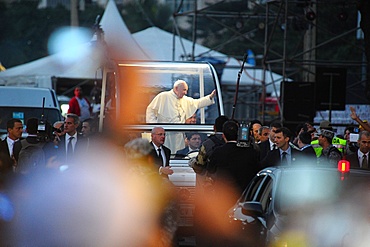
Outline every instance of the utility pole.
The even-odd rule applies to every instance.
[[[71,21],[71,27],[77,27],[79,26],[78,15],[78,8],[77,10],[78,4],[78,0],[71,0],[70,3],[70,9],[71,17],[70,15]]]
[[[309,21],[308,29],[306,31],[304,37],[303,50],[304,54],[303,55],[303,60],[306,64],[303,66],[304,70],[302,74],[303,76],[303,81],[306,82],[315,82],[316,66],[315,62],[316,58],[316,49],[314,48],[316,45],[316,18],[313,20]],[[313,13],[317,13],[317,6],[316,4],[312,4],[309,8]]]

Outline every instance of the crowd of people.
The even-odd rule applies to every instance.
[[[44,176],[41,180],[45,182],[45,177],[49,177],[46,187],[60,186],[67,181],[66,190],[81,200],[81,195],[72,190],[77,175],[77,186],[83,188],[90,186],[85,181],[83,167],[92,172],[92,167],[98,167],[92,185],[101,176],[109,181],[111,177],[116,179],[113,183],[120,185],[122,176],[135,185],[125,184],[131,188],[135,187],[139,195],[132,195],[132,191],[125,191],[128,202],[132,199],[132,206],[142,208],[134,201],[139,198],[143,203],[152,202],[148,213],[157,216],[151,220],[154,227],[148,236],[139,238],[144,244],[136,246],[176,246],[176,232],[179,220],[178,200],[175,189],[169,178],[175,172],[170,165],[170,158],[180,159],[192,157],[189,162],[196,175],[196,185],[194,223],[196,236],[196,246],[228,246],[236,239],[225,218],[228,211],[259,170],[272,166],[311,165],[326,165],[336,167],[339,160],[347,159],[353,168],[369,169],[368,163],[370,144],[370,125],[360,119],[353,108],[350,117],[360,125],[355,142],[351,137],[355,128],[347,128],[342,135],[336,135],[333,127],[329,121],[322,121],[317,129],[310,123],[299,124],[294,132],[275,121],[266,126],[256,119],[249,123],[249,136],[247,145],[240,145],[240,122],[221,115],[214,122],[214,133],[206,137],[200,132],[183,133],[175,137],[169,135],[163,127],[158,126],[151,129],[150,140],[139,138],[129,141],[122,147],[107,145],[97,133],[96,120],[91,118],[91,110],[88,100],[82,96],[80,87],[75,88],[75,97],[71,100],[70,110],[63,121],[40,129],[40,121],[36,118],[29,118],[26,123],[27,138],[22,138],[23,124],[20,119],[10,119],[7,123],[7,136],[0,143],[0,202],[5,200],[7,192],[14,191],[15,187],[30,186],[33,190],[28,194],[46,193],[46,200],[50,199],[51,207],[59,207],[58,203],[62,203],[61,198],[55,199],[55,194],[46,192],[44,187],[36,186],[30,178]],[[147,108],[147,121],[151,123],[170,122],[192,124],[196,123],[196,110],[214,103],[215,91],[199,100],[186,97],[187,83],[181,80],[175,83],[173,90],[158,95]],[[24,227],[24,221],[17,219],[16,209],[20,208],[20,215],[29,215],[24,206],[29,198],[15,192],[16,202],[13,211],[0,206],[0,233],[6,234],[20,226]],[[57,238],[34,242],[42,245],[60,245],[61,241],[70,245],[85,245],[83,233],[79,239],[69,240]],[[18,243],[17,236],[12,232],[0,241],[5,244],[24,244],[29,240],[27,235],[22,235]],[[49,215],[37,210],[44,222],[30,232],[37,234],[37,230],[46,230]],[[171,138],[175,143],[180,136],[181,145],[174,151],[165,145],[166,138]],[[12,180],[18,180],[20,176],[25,181],[15,186]],[[72,171],[69,176],[58,176],[66,171]],[[4,222],[17,222],[9,228]],[[36,197],[30,199],[30,204],[37,203]],[[53,216],[52,219],[62,224],[61,219]],[[117,168],[119,172],[115,173],[107,167]],[[62,193],[62,199],[69,198],[68,194]],[[73,202],[69,202],[70,207],[78,205]],[[112,192],[112,196],[105,199],[110,200],[116,195]],[[74,214],[83,213],[77,210]],[[138,212],[135,217],[141,218]],[[106,170],[110,177],[104,174]],[[136,184],[140,179],[141,185]],[[112,166],[108,166],[108,159]],[[67,214],[68,210],[61,210]],[[142,209],[145,213],[149,209]],[[98,199],[88,199],[94,201]]]

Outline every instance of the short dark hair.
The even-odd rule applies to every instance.
[[[224,123],[230,119],[226,116],[222,115],[218,117],[217,117],[215,121],[215,128],[216,132],[222,132]]]
[[[197,135],[201,136],[200,133],[194,132],[189,132],[185,134],[187,139],[190,140],[191,139],[193,135]]]
[[[36,118],[29,118],[26,123],[27,133],[32,134],[37,134],[38,130],[38,119]]]
[[[14,126],[16,122],[22,123],[23,122],[19,119],[13,118],[7,121],[7,129],[10,129],[8,128],[12,129]]]
[[[277,128],[281,128],[282,126],[280,122],[275,121],[270,123],[270,128],[275,128],[273,127]]]
[[[282,128],[278,128],[275,132],[276,133],[282,133],[284,137],[290,137],[288,138],[292,139],[292,133],[289,129],[285,127],[280,127]]]
[[[226,122],[225,122],[223,126],[223,133],[225,137],[228,141],[237,140],[238,134],[238,125],[235,121],[231,120],[230,120]]]
[[[304,144],[310,144],[312,140],[311,133],[307,132],[308,131],[304,131],[300,133],[298,138],[299,138],[300,141]]]

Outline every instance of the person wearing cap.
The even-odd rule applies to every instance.
[[[318,138],[319,144],[322,148],[322,152],[318,159],[319,164],[327,164],[335,166],[337,165],[338,161],[342,159],[342,154],[332,143],[334,136],[334,132],[329,130],[323,129],[321,130],[320,130],[318,134],[319,136]]]
[[[346,151],[347,141],[344,139],[340,138],[336,136],[335,135],[332,139],[332,145],[334,146],[344,155],[345,149]],[[311,145],[314,149],[317,157],[320,157],[323,149],[319,143],[318,138],[315,138],[311,143]],[[332,125],[330,121],[325,120],[321,122],[320,123],[319,131],[324,130],[328,130],[334,133]],[[316,132],[316,137],[318,137],[318,135]]]

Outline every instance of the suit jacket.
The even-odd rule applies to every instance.
[[[9,148],[7,143],[7,139],[8,137],[4,138],[0,143],[0,152],[8,155],[9,157]],[[17,145],[19,145],[20,140],[24,139],[22,138],[18,140],[14,143],[13,150],[13,155],[16,156],[19,154],[20,149],[16,148]]]
[[[271,166],[277,166],[281,165],[280,149],[275,149],[271,151],[270,151],[265,158],[261,162],[261,164],[263,168]],[[293,165],[297,163],[297,161],[302,160],[302,156],[301,151],[291,148],[291,164]]]
[[[350,168],[361,168],[361,166],[359,160],[358,151],[355,152],[347,155],[344,159],[350,162]],[[368,156],[368,163],[370,159],[369,158]],[[369,170],[370,170],[370,166],[369,168],[366,169]]]
[[[270,147],[270,143],[269,139],[265,141],[258,144],[260,151],[260,160],[262,161],[267,155],[271,150]]]
[[[189,147],[185,147],[184,149],[179,150],[176,152],[176,156],[182,157],[186,156],[189,152]]]
[[[259,162],[259,153],[252,146],[247,148],[243,147],[239,147],[233,142],[229,142],[225,144],[216,148],[210,157],[210,161],[207,168],[208,171],[215,180],[217,184],[217,181],[221,181],[236,188],[240,193],[243,191],[250,181],[260,169]]]
[[[9,154],[9,149],[8,144],[6,138],[9,138],[7,137],[3,139],[5,140],[0,141],[0,153],[4,154],[6,157],[10,157],[9,158],[5,158],[5,157],[3,158],[8,160],[3,161],[8,164],[4,164],[10,169],[8,170],[12,170],[12,169],[15,164],[15,163],[14,159],[11,158]],[[13,148],[13,156],[14,154],[14,147]],[[14,145],[15,147],[15,145],[18,141],[14,143]]]
[[[311,145],[303,149],[301,149],[301,156],[306,159],[307,162],[310,162],[317,163],[317,158],[315,150]]]
[[[154,159],[154,161],[156,165],[158,168],[162,166],[163,165],[162,162],[158,156],[157,151],[158,150],[155,150],[152,142],[149,143],[152,145],[153,149],[150,154]],[[164,151],[166,160],[166,162],[165,166],[169,166],[169,163],[171,154],[171,150],[165,146],[163,144],[160,148]]]
[[[66,151],[66,145],[65,143],[66,135],[64,135],[60,137],[60,141],[58,145],[59,146],[55,146],[53,142],[49,142],[44,148],[46,159],[46,160],[53,156],[56,156],[56,158],[59,162],[64,163],[65,163],[67,158]],[[74,150],[74,156],[82,155],[86,153],[87,149],[87,138],[84,138],[82,134],[77,134],[77,141]]]
[[[186,148],[177,151],[175,155],[176,158],[182,158],[188,155],[190,151],[189,147],[184,147]],[[199,152],[199,149],[195,150],[192,150],[192,152]]]
[[[5,138],[0,143],[0,152],[8,155],[9,157],[9,149],[7,143],[7,137]]]

